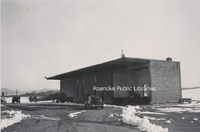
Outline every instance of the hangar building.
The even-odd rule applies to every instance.
[[[88,96],[93,94],[98,95],[103,99],[105,103],[117,103],[121,101],[125,101],[131,98],[136,101],[134,102],[137,104],[162,103],[169,102],[177,102],[182,98],[181,85],[180,62],[172,61],[172,58],[168,58],[165,60],[143,59],[137,58],[123,57],[118,59],[87,67],[73,71],[56,75],[49,77],[45,77],[46,79],[51,80],[60,80],[60,93],[66,93],[67,96],[72,98],[74,102],[83,102]]]

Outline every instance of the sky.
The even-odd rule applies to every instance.
[[[47,80],[43,77],[48,77],[92,65],[108,61],[119,58],[123,50],[126,57],[144,58],[164,60],[169,56],[175,61],[181,62],[181,79],[182,87],[196,87],[200,86],[200,10],[200,0],[153,0],[101,0],[97,1],[89,0],[8,0],[1,0],[1,88],[5,88],[23,90],[37,90],[45,88],[59,90],[60,85],[58,80]]]

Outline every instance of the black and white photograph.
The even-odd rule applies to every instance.
[[[1,52],[0,50],[1,62],[0,76],[1,84],[1,120],[0,124],[2,132],[200,132],[200,0],[194,0],[77,0],[1,0]]]

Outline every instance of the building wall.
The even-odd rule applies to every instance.
[[[61,84],[60,89],[61,87],[60,92],[61,93],[66,93],[66,96],[69,97],[73,97],[73,79],[65,79],[60,81],[62,82],[59,84]]]
[[[113,87],[117,88],[116,89],[113,94],[114,99],[115,98],[118,98],[129,97],[132,91],[131,91],[127,89],[127,91],[126,88],[128,88],[128,87],[133,89],[136,85],[137,87],[138,80],[137,78],[138,74],[137,76],[137,71],[133,70],[124,70],[126,69],[119,71],[114,71],[113,74]],[[123,86],[124,87],[127,87],[125,88],[124,89],[123,91]],[[122,89],[119,89],[120,88]]]
[[[178,102],[181,97],[181,87],[180,68],[180,63],[178,62],[167,61],[163,61],[151,60],[150,63],[150,73],[151,87],[155,87],[156,89],[156,91],[152,91],[151,94],[151,103],[156,103],[173,102]]]
[[[93,91],[93,86],[102,87],[107,87],[112,85],[111,80],[112,79],[111,75],[111,70],[107,70],[105,71],[101,71],[97,72],[89,73],[82,75],[77,76],[68,81],[62,80],[61,81],[61,91],[65,92],[66,94],[71,96],[72,95],[74,103],[75,102],[82,102],[87,99],[88,96],[91,95],[95,94],[99,96],[103,99],[105,103],[111,103],[112,98],[112,94],[111,92],[107,92]],[[74,94],[71,94],[72,93]]]
[[[149,68],[145,69],[142,68],[137,70],[128,70],[125,68],[120,71],[114,70],[107,70],[89,73],[77,76],[73,78],[69,79],[65,79],[61,80],[61,87],[60,91],[66,93],[68,97],[73,97],[73,102],[82,102],[90,95],[95,94],[99,96],[103,99],[105,103],[112,103],[113,97],[127,97],[131,94],[126,92],[116,93],[109,91],[110,92],[103,91],[105,92],[99,91],[93,91],[93,86],[102,87],[107,87],[109,86],[114,87],[127,85],[128,86],[143,87],[144,84],[147,84],[147,86],[155,87],[157,91],[147,92],[147,97],[151,97],[151,103],[178,102],[181,97],[181,88],[180,67],[180,63],[176,62],[169,61],[165,61],[151,60],[149,64]],[[140,97],[143,97],[144,93],[143,91],[134,91],[134,93],[140,94]]]

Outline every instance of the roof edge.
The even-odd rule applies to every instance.
[[[50,80],[61,80],[56,77],[61,76],[65,74],[74,72],[84,70],[88,68],[93,68],[91,67],[99,66],[105,64],[111,63],[116,61],[125,60],[125,59],[128,60],[134,60],[139,62],[140,61],[152,61],[150,60],[155,61],[167,61],[165,60],[151,59],[141,58],[127,57],[121,57],[123,58],[119,58],[112,60],[97,64],[85,67],[78,69],[63,73],[59,74],[49,77],[44,77],[45,79]],[[172,62],[176,62],[180,63],[181,62],[175,61],[170,61]]]

